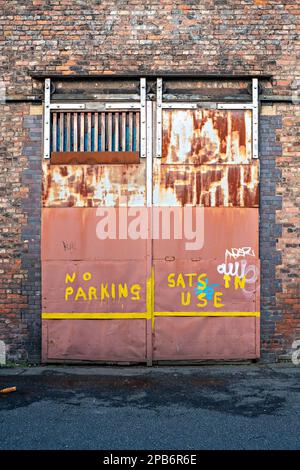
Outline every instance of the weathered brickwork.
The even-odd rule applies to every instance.
[[[32,362],[40,362],[41,322],[40,318],[41,308],[41,272],[40,249],[41,209],[41,183],[42,119],[41,115],[28,115],[24,117],[23,124],[26,131],[26,139],[23,145],[22,153],[27,160],[26,165],[22,173],[22,186],[27,187],[28,191],[26,198],[22,198],[22,209],[27,221],[22,226],[21,239],[23,250],[21,256],[21,264],[22,268],[26,274],[22,284],[22,293],[27,299],[27,304],[26,308],[22,310],[22,317],[25,321],[28,329],[26,348],[28,359]]]
[[[282,197],[277,194],[277,185],[281,180],[281,174],[280,170],[276,165],[276,158],[282,154],[282,149],[280,144],[276,139],[276,130],[282,127],[281,116],[261,116],[260,119],[260,247],[261,269],[261,333],[263,358],[267,352],[269,360],[272,353],[274,359],[279,342],[275,332],[276,322],[282,321],[282,311],[277,304],[276,299],[276,294],[282,290],[282,286],[280,277],[277,278],[276,267],[281,264],[282,260],[281,252],[277,250],[276,241],[282,234],[282,226],[276,222],[276,211],[282,209]]]
[[[273,80],[269,83],[268,94],[291,96],[297,85],[295,79],[300,76],[299,54],[300,8],[298,2],[286,0],[152,0],[145,2],[138,0],[11,0],[0,2],[0,84],[4,84],[7,96],[40,94],[42,83],[30,77],[32,73],[81,74],[162,72],[239,74],[256,73],[273,74]],[[40,357],[40,204],[42,121],[39,107],[22,102],[1,104],[0,97],[0,339],[7,343],[9,360],[38,362]],[[273,105],[271,112],[263,112],[260,120],[261,194],[260,252],[262,263],[262,358],[268,360],[277,360],[290,354],[293,340],[300,338],[300,295],[299,282],[300,250],[299,233],[300,169],[299,106],[291,102]]]
[[[275,84],[280,91],[289,90],[291,82],[294,78],[297,65],[297,54],[292,52],[299,33],[299,4],[290,0],[204,0],[152,0],[145,2],[138,0],[12,0],[0,3],[4,14],[1,21],[2,33],[3,74],[8,87],[8,92],[30,92],[33,84],[28,72],[32,71],[64,73],[87,73],[170,70],[185,72],[206,71],[223,72],[269,72],[275,74]]]
[[[276,269],[277,279],[280,279],[282,290],[278,289],[276,299],[277,306],[282,310],[282,321],[275,323],[275,337],[277,344],[272,349],[277,349],[278,354],[289,354],[293,341],[300,339],[300,214],[299,210],[300,200],[300,135],[299,131],[300,121],[300,104],[292,106],[281,105],[277,107],[277,112],[282,118],[282,128],[278,134],[283,150],[282,155],[276,159],[276,164],[281,173],[281,178],[277,185],[277,193],[282,199],[282,208],[277,211],[276,218],[277,223],[282,227],[282,233],[278,238],[277,249],[281,251],[282,262]]]
[[[28,105],[19,104],[3,105],[0,120],[0,238],[1,242],[0,255],[0,338],[6,343],[9,360],[17,361],[29,360],[33,362],[39,361],[40,355],[40,213],[42,116],[30,116],[30,109]]]
[[[26,217],[22,209],[22,199],[28,194],[28,188],[22,185],[22,173],[26,165],[26,160],[22,154],[22,149],[25,138],[25,132],[23,126],[23,118],[29,109],[28,105],[19,104],[1,106],[0,125],[0,144],[1,160],[0,183],[0,205],[1,209],[0,216],[1,251],[0,266],[1,283],[0,292],[0,338],[7,344],[9,358],[17,361],[27,357],[25,344],[27,339],[27,328],[22,316],[22,311],[28,307],[28,298],[21,292],[26,273],[22,267],[21,256],[23,249],[21,237],[22,228],[26,222]]]

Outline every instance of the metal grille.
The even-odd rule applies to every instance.
[[[129,152],[127,151],[139,152],[140,142],[140,113],[135,111],[128,111],[124,112],[51,112],[51,152]]]

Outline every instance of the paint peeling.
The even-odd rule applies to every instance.
[[[79,165],[81,166],[71,165],[66,166],[58,165],[50,165],[43,162],[43,207],[86,207],[107,206],[111,207],[118,206],[121,199],[126,199],[129,206],[145,206],[145,166],[143,162],[137,165]]]
[[[163,163],[172,164],[216,164],[225,163],[246,164],[251,162],[252,152],[251,142],[252,138],[251,111],[246,111],[234,110],[230,111],[220,110],[173,110],[163,112],[163,130],[162,159]]]
[[[201,204],[208,207],[258,207],[259,201],[259,195],[258,191],[259,181],[258,171],[259,167],[257,162],[253,162],[252,165],[181,165],[177,164],[164,165],[160,161],[156,161],[154,167],[153,181],[154,179],[153,200],[154,205],[169,206],[175,206],[194,205]]]

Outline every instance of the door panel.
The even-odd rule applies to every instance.
[[[64,155],[65,147],[60,148],[60,158],[66,160],[66,164],[43,163],[42,253],[42,316],[43,330],[42,347],[43,361],[67,361],[145,362],[147,358],[147,319],[149,315],[147,304],[147,239],[119,239],[120,222],[128,209],[145,208],[146,198],[146,160],[139,157],[139,163],[100,164],[96,162],[112,150],[128,147],[132,150],[133,142],[137,142],[137,134],[130,135],[132,113],[120,113],[112,128],[111,115],[101,117],[101,130],[89,115],[82,118],[81,113],[78,121],[89,125],[82,148],[86,145],[85,141],[99,131],[99,151],[104,144],[104,152],[98,152],[94,160],[88,156],[88,164],[78,164],[86,152]],[[102,222],[102,233],[106,230],[104,220],[110,221],[109,230],[108,238],[101,238],[99,226]],[[73,127],[66,129],[70,140],[74,141]],[[119,152],[124,162],[128,156],[126,152]],[[92,139],[91,147],[93,151],[97,142]],[[120,147],[115,143],[119,132]],[[79,151],[79,133],[76,137]],[[103,144],[105,135],[109,143]],[[97,121],[100,127],[100,114]],[[123,129],[117,127],[118,122]]]
[[[44,286],[43,293],[43,313],[59,312],[62,307],[65,313],[72,313],[89,312],[93,313],[102,312],[146,312],[146,274],[144,261],[121,260],[123,261],[78,261],[74,262],[68,261],[44,261],[42,280]]]
[[[252,164],[252,114],[250,110],[246,111],[240,110],[207,110],[203,109],[195,110],[163,110],[163,121],[162,164],[204,165],[209,164]]]
[[[58,362],[85,361],[125,362],[123,361],[146,362],[145,323],[145,319],[75,319],[59,319],[43,320],[43,357],[42,355],[43,362],[52,361]]]
[[[199,165],[163,164],[157,159],[154,165],[153,179],[154,177],[153,200],[154,206],[171,206],[202,205],[206,207],[258,207],[259,201],[258,182],[259,184],[258,171],[258,162],[255,162],[251,165]]]
[[[252,111],[182,110],[163,110],[163,136],[162,159],[155,159],[153,177],[153,213],[160,207],[166,220],[172,211],[171,232],[178,234],[178,225],[184,223],[187,210],[191,210],[194,230],[200,215],[198,205],[203,206],[202,223],[197,225],[203,233],[198,248],[187,248],[188,237],[164,239],[153,239],[154,288],[153,337],[153,358],[159,360],[245,359],[259,357],[259,275],[260,269],[258,248],[259,162],[252,160]]]
[[[245,247],[252,248],[249,250],[244,250],[245,255],[252,259],[257,259],[257,255],[259,246],[259,235],[258,231],[259,215],[258,209],[252,208],[217,208],[205,207],[203,211],[203,221],[202,225],[204,233],[203,240],[203,244],[200,249],[187,250],[186,245],[190,240],[184,236],[184,230],[182,239],[175,239],[174,234],[174,223],[183,219],[183,208],[179,207],[172,207],[170,213],[163,212],[165,220],[167,218],[171,220],[170,227],[170,239],[163,239],[161,235],[159,239],[153,239],[153,260],[164,260],[166,256],[177,259],[202,260],[217,259],[221,263],[224,259],[227,248]],[[191,207],[191,225],[196,228],[196,207]],[[153,208],[154,213],[157,208]]]
[[[256,288],[259,281],[259,266],[257,262],[249,261],[253,264],[247,264],[245,269],[238,265],[238,276],[241,276],[241,271],[245,271],[245,282],[239,277],[238,281],[235,276],[231,276],[227,283],[227,287],[224,286],[223,275],[218,273],[217,268],[221,266],[220,261],[213,259],[200,261],[183,260],[165,261],[156,261],[154,265],[155,293],[155,316],[160,312],[198,312],[199,314],[207,312],[221,313],[226,312],[255,312],[256,304]],[[253,279],[253,270],[256,276]],[[199,297],[200,293],[204,294]]]
[[[192,360],[234,360],[246,358],[251,359],[256,358],[259,345],[259,319],[255,317],[180,317],[175,319],[171,317],[158,317],[155,321],[155,334],[153,352],[154,360],[183,360],[187,361]]]
[[[101,206],[108,207],[118,207],[122,202],[122,205],[135,206],[141,206],[145,205],[145,163],[142,159],[140,164],[114,165],[102,165],[98,164],[92,165],[56,165],[45,163],[43,165],[43,207],[97,207]]]
[[[97,233],[100,224],[104,217],[108,220],[114,220],[116,233],[119,233],[120,224],[119,221],[127,211],[128,206],[120,207],[107,207],[100,206],[97,208],[84,208],[80,207],[60,208],[43,208],[42,215],[42,259],[46,261],[63,260],[105,260],[109,261],[134,260],[145,260],[146,256],[146,248],[147,243],[145,239],[140,239],[134,240],[129,238],[125,239],[100,239]],[[141,210],[146,210],[142,206]]]

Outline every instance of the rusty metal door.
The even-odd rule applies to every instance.
[[[257,102],[242,106],[218,104],[213,108],[204,104],[163,102],[161,79],[157,79],[157,92],[154,100],[146,96],[146,79],[140,79],[140,102],[130,103],[107,103],[101,106],[64,103],[50,103],[50,81],[46,79],[44,133],[42,235],[42,346],[44,362],[98,361],[111,362],[147,362],[169,360],[246,359],[259,357],[259,269],[258,246],[258,166],[256,142],[257,126]],[[146,214],[147,226],[141,237],[120,236],[122,223],[137,212]],[[188,212],[193,226],[197,226],[199,243],[195,245],[186,232],[184,224]],[[161,227],[155,232],[154,222],[162,218],[170,221],[168,237],[162,236]],[[115,228],[115,237],[103,237],[104,221]],[[181,223],[183,236],[176,236],[176,229]],[[255,98],[257,85],[254,81],[252,94]]]
[[[258,211],[259,197],[258,184],[259,162],[257,158],[257,85],[255,80],[252,85],[253,105],[245,106],[236,104],[174,103],[159,102],[158,119],[162,121],[162,145],[154,164],[153,199],[153,209],[160,207],[168,219],[167,208],[172,209],[177,226],[187,219],[189,206],[199,239],[188,249],[188,239],[177,237],[153,240],[154,311],[153,316],[153,360],[175,360],[246,359],[258,357],[260,345],[259,330],[259,275],[258,236],[259,216]]]
[[[147,310],[147,295],[149,272],[149,243],[145,238],[137,240],[115,236],[103,237],[105,230],[105,220],[111,222],[112,228],[118,232],[123,219],[130,210],[146,208],[146,119],[146,95],[145,80],[140,81],[140,102],[71,103],[50,101],[50,80],[46,80],[44,139],[42,234],[42,349],[44,362],[65,361],[145,362],[150,355],[151,325],[150,314]]]

